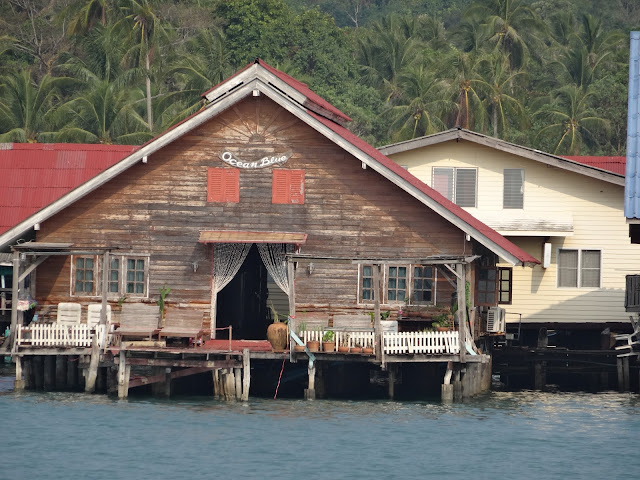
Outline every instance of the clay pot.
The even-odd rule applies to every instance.
[[[320,348],[320,342],[316,340],[311,340],[307,342],[307,348],[308,348],[310,352],[318,352]]]
[[[348,353],[349,351],[349,347],[347,346],[338,346],[338,352],[341,353]]]
[[[281,352],[285,349],[288,344],[288,326],[284,323],[273,323],[268,326],[267,331],[267,338],[271,345],[274,352]]]
[[[352,347],[349,349],[349,353],[362,353],[362,347]]]
[[[362,352],[364,354],[370,355],[373,354],[373,350],[375,350],[371,347],[363,347]]]
[[[322,342],[322,347],[324,352],[335,352],[336,347],[336,343],[334,342]]]
[[[297,352],[304,352],[305,350],[305,346],[295,345],[294,346],[294,351]]]

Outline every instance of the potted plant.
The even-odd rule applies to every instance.
[[[299,338],[304,342],[304,332],[306,329],[306,324],[305,322],[301,322],[297,324],[296,333]],[[305,346],[296,344],[294,346],[294,351],[297,352],[302,352],[305,350]]]
[[[355,345],[349,349],[349,353],[362,353],[363,350],[361,344],[359,343],[355,343]]]
[[[450,314],[444,313],[437,316],[433,317],[432,327],[437,331],[448,331],[452,330],[452,320]]]
[[[370,355],[374,353],[374,350],[372,341],[367,341],[366,345],[362,348],[362,353],[368,355]]]
[[[312,352],[318,352],[320,349],[320,333],[321,329],[317,327],[309,329],[309,334],[310,332],[309,338],[306,343],[307,348]],[[316,333],[316,335],[313,334]]]
[[[344,334],[346,335],[343,335],[338,346],[338,352],[341,353],[348,353],[349,351],[349,338],[348,334]]]
[[[328,330],[324,332],[322,339],[322,347],[323,351],[328,352],[335,352],[336,345],[335,340],[335,334],[332,330]]]
[[[283,352],[288,344],[288,327],[286,323],[282,322],[272,302],[270,302],[270,308],[272,315],[273,323],[268,326],[267,331],[267,338],[271,345],[274,352]]]

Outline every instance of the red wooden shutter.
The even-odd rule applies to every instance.
[[[273,171],[272,199],[272,203],[277,204],[304,204],[304,178],[305,174],[304,170],[290,170],[278,169]]]
[[[228,168],[208,168],[208,178],[207,201],[212,202],[239,203],[239,170]]]

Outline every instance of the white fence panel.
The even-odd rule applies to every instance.
[[[383,335],[384,353],[389,355],[408,354],[455,354],[459,353],[459,349],[458,332],[453,331],[449,332],[385,332]]]
[[[57,324],[32,324],[28,326],[18,326],[17,333],[17,346],[48,347],[90,347],[91,345],[93,331],[90,326],[84,324],[74,325],[63,325]]]

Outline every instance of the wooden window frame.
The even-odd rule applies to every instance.
[[[305,170],[297,169],[274,169],[272,172],[272,204],[279,204],[302,205],[305,203]]]
[[[98,292],[100,291],[99,284],[100,275],[99,258],[97,255],[71,255],[70,288],[70,295],[76,297],[93,297],[98,296]],[[76,287],[76,281],[77,269],[76,260],[78,259],[93,259],[93,265],[92,272],[93,276],[93,288],[92,292],[81,291],[83,292],[77,292]],[[89,269],[83,268],[84,272]]]
[[[386,280],[384,284],[384,291],[385,305],[405,304],[409,298],[410,287],[409,284],[411,265],[395,264],[385,265],[386,275]],[[398,276],[398,270],[404,267],[405,273],[404,277]],[[399,292],[404,292],[404,299],[398,299],[397,297]],[[404,280],[405,288],[400,288],[397,284],[401,281]],[[394,292],[396,297],[394,300],[390,299],[390,292]],[[396,286],[392,288],[389,284],[395,280],[396,282]],[[391,269],[396,269],[396,273],[393,277]]]
[[[411,281],[409,303],[411,305],[434,305],[436,296],[436,270],[435,265],[427,265],[411,264]],[[418,277],[415,276],[415,268],[423,268],[421,269],[430,268],[431,270],[431,278],[430,276],[431,286],[431,290],[425,290],[424,288],[418,289],[415,288],[415,282]],[[431,291],[431,301],[416,301],[414,297],[417,290],[424,292],[425,291]],[[428,277],[422,276],[418,278],[424,281],[430,279]]]
[[[437,282],[437,270],[434,265],[410,264],[382,264],[380,283],[382,284],[382,296],[381,305],[388,307],[392,307],[402,305],[435,305]],[[421,302],[417,303],[413,301],[414,285],[414,267],[427,267],[432,269],[432,290],[432,300],[429,302]],[[389,300],[389,289],[388,285],[390,277],[389,269],[394,267],[406,267],[407,274],[406,279],[405,300]],[[368,299],[363,299],[363,290],[365,290],[363,285],[364,275],[364,268],[369,267],[373,268],[373,265],[359,265],[358,274],[357,304],[371,306],[375,302],[374,298]],[[373,271],[371,277],[372,287],[374,291],[373,282]]]
[[[239,203],[239,169],[233,168],[209,167],[207,173],[207,203]]]
[[[498,304],[502,304],[511,305],[513,296],[513,268],[509,267],[498,267]],[[509,271],[509,276],[506,280],[503,278],[503,274]],[[509,299],[503,301],[502,296],[505,292]],[[507,282],[507,289],[502,288],[505,286],[505,282]]]
[[[556,271],[556,287],[562,289],[598,290],[602,288],[602,264],[603,260],[602,249],[596,248],[558,248],[556,254]],[[577,252],[577,264],[576,285],[560,285],[560,275],[561,271],[560,258],[560,254],[565,251],[570,252]],[[583,260],[584,252],[599,252],[598,281],[598,286],[582,286],[584,272],[582,271],[586,269],[583,264]]]
[[[149,274],[150,254],[137,254],[132,253],[126,254],[110,255],[110,263],[114,260],[118,260],[118,292],[107,291],[107,296],[112,299],[126,296],[134,298],[148,298],[149,294]],[[70,295],[74,297],[101,297],[102,293],[102,261],[103,259],[101,255],[71,255],[70,290]],[[82,292],[78,293],[75,291],[76,277],[76,258],[93,258],[94,262],[93,272],[94,278],[94,290],[90,293]],[[126,293],[127,266],[126,261],[128,259],[144,260],[144,293]],[[110,274],[107,281],[108,290],[113,282]],[[113,270],[110,264],[109,271]]]
[[[499,304],[499,271],[498,267],[492,266],[482,267],[478,268],[476,276],[475,285],[475,305],[480,306],[489,306],[487,307],[495,306]],[[495,278],[493,294],[494,296],[494,302],[482,301],[480,297],[482,294],[491,293],[491,291],[487,289],[480,289],[480,282],[484,280],[481,277],[481,273],[485,271],[491,271],[495,272]]]

